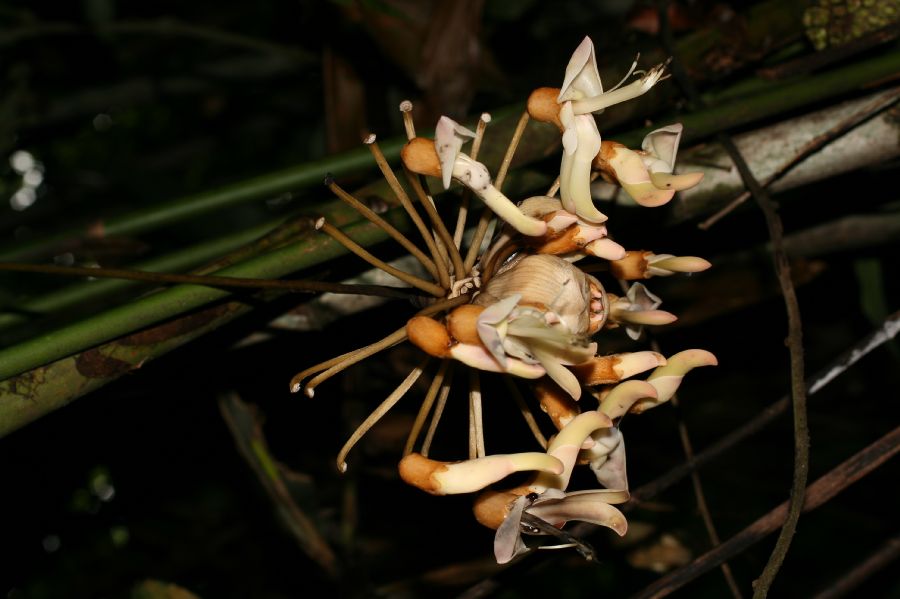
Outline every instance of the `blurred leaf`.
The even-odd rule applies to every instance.
[[[281,469],[269,450],[262,432],[262,424],[260,416],[255,408],[241,401],[237,394],[232,392],[219,398],[220,411],[234,438],[240,452],[254,472],[277,509],[278,516],[298,542],[302,549],[330,575],[335,575],[337,566],[336,557],[316,526],[317,519],[306,512],[311,505],[299,506],[290,491]],[[309,498],[312,481],[307,481],[308,485],[302,485],[304,493]],[[296,486],[301,479],[295,476],[291,482]]]

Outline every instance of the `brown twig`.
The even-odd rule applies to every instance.
[[[835,126],[810,140],[797,151],[795,155],[778,167],[776,171],[760,182],[761,186],[766,188],[784,176],[804,160],[824,147],[893,106],[900,97],[900,88],[896,88],[885,95],[880,96],[849,117],[836,124]],[[697,225],[701,230],[707,230],[720,220],[738,207],[751,197],[751,191],[744,191],[728,204],[717,212]]]
[[[791,512],[791,500],[784,502],[716,548],[699,557],[689,564],[664,576],[635,595],[633,599],[646,599],[664,597],[718,565],[742,552],[750,546],[784,525]],[[897,427],[843,462],[811,484],[807,490],[802,508],[804,512],[817,508],[883,464],[900,450],[900,427]]]
[[[772,245],[774,267],[784,299],[788,323],[788,335],[787,342],[790,358],[791,391],[793,411],[794,469],[789,502],[789,509],[774,549],[754,589],[754,599],[761,599],[765,597],[787,554],[802,509],[808,476],[809,456],[809,434],[806,405],[806,393],[802,339],[802,326],[799,305],[791,277],[790,267],[783,243],[783,226],[776,207],[765,190],[755,178],[732,138],[725,133],[719,133],[716,138],[730,156],[747,188],[763,213]],[[703,102],[696,88],[678,60],[673,60],[671,67],[673,76],[690,103],[696,108],[703,108]],[[659,10],[662,42],[670,56],[676,57],[674,39],[668,20],[667,2],[663,2]]]
[[[783,296],[788,320],[788,337],[787,341],[790,357],[791,386],[794,441],[794,470],[789,502],[790,507],[774,549],[754,589],[754,599],[761,599],[765,597],[786,556],[801,513],[808,475],[809,457],[809,434],[807,418],[806,394],[802,340],[802,325],[799,305],[791,277],[790,266],[783,242],[783,227],[775,205],[754,177],[731,138],[725,135],[719,135],[720,141],[732,157],[744,181],[764,215],[772,244],[773,261]]]
[[[79,277],[107,278],[140,281],[161,284],[190,284],[214,287],[264,289],[273,289],[313,293],[330,293],[374,296],[391,298],[408,299],[419,296],[403,289],[386,286],[355,284],[348,284],[303,280],[276,280],[173,273],[159,273],[126,269],[81,267],[53,265],[0,262],[0,271],[22,272]]]

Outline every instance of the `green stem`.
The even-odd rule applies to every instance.
[[[108,237],[134,235],[204,215],[231,206],[318,184],[329,174],[337,176],[372,168],[371,157],[366,148],[362,147],[347,152],[236,183],[214,190],[160,203],[128,213],[102,220],[103,235]],[[45,254],[66,242],[88,236],[88,229],[96,229],[96,224],[84,225],[24,243],[10,244],[0,248],[0,261],[14,261]],[[389,159],[397,159],[403,141],[395,139],[384,143],[381,147]]]
[[[28,321],[32,315],[41,316],[65,309],[89,301],[97,303],[98,299],[135,286],[136,282],[118,279],[104,279],[79,282],[26,300],[13,306],[15,311],[0,312],[0,330]],[[272,229],[275,223],[268,223],[193,245],[187,248],[132,265],[131,269],[149,272],[178,272],[219,257],[226,253],[251,242]]]
[[[181,285],[128,303],[0,351],[0,380],[13,376],[188,311],[228,296],[229,292],[221,289],[192,285]],[[239,263],[215,272],[219,276],[255,278],[278,278],[334,258],[347,252],[340,245],[323,235],[311,235],[304,240],[284,246],[266,254]],[[347,227],[347,233],[360,243],[369,245],[385,239],[387,235],[376,226],[365,223]],[[391,222],[400,229],[404,223],[395,209],[389,213]]]

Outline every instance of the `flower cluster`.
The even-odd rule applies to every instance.
[[[532,94],[503,164],[508,166],[518,138],[530,118],[551,123],[560,129],[563,150],[558,181],[548,193],[514,202],[502,193],[505,165],[494,179],[476,156],[489,116],[484,114],[474,132],[443,116],[437,124],[434,140],[415,136],[407,102],[403,109],[409,138],[401,154],[405,176],[419,206],[415,205],[380,152],[373,135],[366,140],[379,166],[425,242],[425,252],[329,179],[332,190],[410,250],[432,281],[383,263],[320,218],[318,228],[365,259],[433,298],[402,328],[378,342],[307,369],[292,379],[291,388],[311,396],[316,385],[349,366],[407,338],[428,356],[365,421],[338,454],[338,467],[344,471],[349,450],[410,388],[436,358],[439,363],[408,440],[398,471],[405,482],[435,495],[481,492],[475,500],[475,519],[496,531],[494,550],[499,563],[529,550],[522,536],[558,531],[571,519],[594,523],[624,534],[628,523],[615,505],[629,500],[622,419],[669,401],[690,369],[717,363],[708,351],[692,348],[667,358],[651,350],[600,356],[595,334],[622,326],[630,337],[639,338],[643,326],[670,324],[676,316],[658,309],[661,301],[641,281],[657,276],[702,271],[710,266],[704,259],[627,250],[607,236],[606,217],[593,204],[589,183],[598,176],[619,184],[642,207],[665,205],[677,191],[698,184],[702,175],[673,173],[682,129],[679,123],[649,132],[638,151],[601,138],[594,113],[643,94],[665,77],[665,63],[644,72],[632,68],[620,84],[604,92],[591,41],[586,37],[570,59],[561,88],[540,88]],[[479,372],[499,373],[524,380],[558,432],[547,442],[524,400],[518,401],[542,451],[497,455],[485,451]],[[469,367],[469,456],[461,461],[438,461],[427,456],[448,397],[454,364]],[[454,180],[466,188],[453,232],[439,217],[426,178],[436,177],[446,190]],[[604,267],[628,289],[622,297],[606,291],[599,279],[578,266],[587,262]],[[567,489],[575,466],[584,464],[596,477],[598,488],[574,491]],[[463,241],[472,193],[486,205],[466,251]],[[534,472],[523,485],[501,490],[490,488],[513,472]],[[491,215],[502,222],[488,244],[482,244]],[[418,451],[414,451],[430,414],[430,424]],[[473,145],[468,155],[462,149],[471,140]],[[644,380],[631,377],[650,372]]]

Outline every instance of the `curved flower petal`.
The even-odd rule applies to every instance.
[[[633,405],[640,400],[649,398],[654,401],[658,396],[658,392],[655,386],[648,382],[637,380],[632,380],[618,384],[603,397],[598,409],[613,420],[621,417],[630,410]]]
[[[711,263],[702,258],[693,256],[674,256],[670,254],[652,254],[646,258],[647,266],[647,275],[662,276],[667,276],[676,273],[691,273],[703,271],[711,267]]]
[[[479,490],[502,479],[515,472],[528,471],[537,471],[553,475],[562,474],[564,467],[560,460],[549,454],[538,452],[491,455],[479,458],[457,462],[446,462],[429,459],[418,453],[411,453],[404,457],[399,464],[399,472],[402,479],[409,484],[432,494],[439,495],[469,493]]]
[[[698,184],[704,178],[704,172],[699,172],[685,173],[676,175],[667,173],[662,173],[651,170],[650,175],[651,183],[658,189],[663,190],[680,191],[688,189]]]
[[[578,457],[584,443],[595,431],[612,427],[612,422],[606,415],[596,411],[581,413],[563,428],[551,442],[546,453],[557,458],[564,464],[563,472],[559,474],[540,473],[529,487],[536,492],[542,493],[549,489],[557,489],[564,490],[567,486]]]
[[[646,399],[638,402],[629,410],[634,413],[640,413],[670,400],[680,385],[685,374],[697,367],[717,365],[718,361],[713,353],[700,349],[690,349],[678,353],[668,358],[666,365],[658,367],[648,378],[647,382],[654,386],[657,390],[658,395],[656,399]]]
[[[599,497],[586,500],[571,501],[569,496],[557,502],[549,502],[537,504],[527,509],[527,512],[552,524],[559,527],[572,520],[582,521],[610,528],[623,537],[627,530],[627,520],[620,510],[609,504],[599,499]]]
[[[597,66],[594,47],[591,39],[586,36],[573,53],[566,68],[564,80],[557,101],[561,103],[570,100],[596,96],[603,93],[603,89]]]

